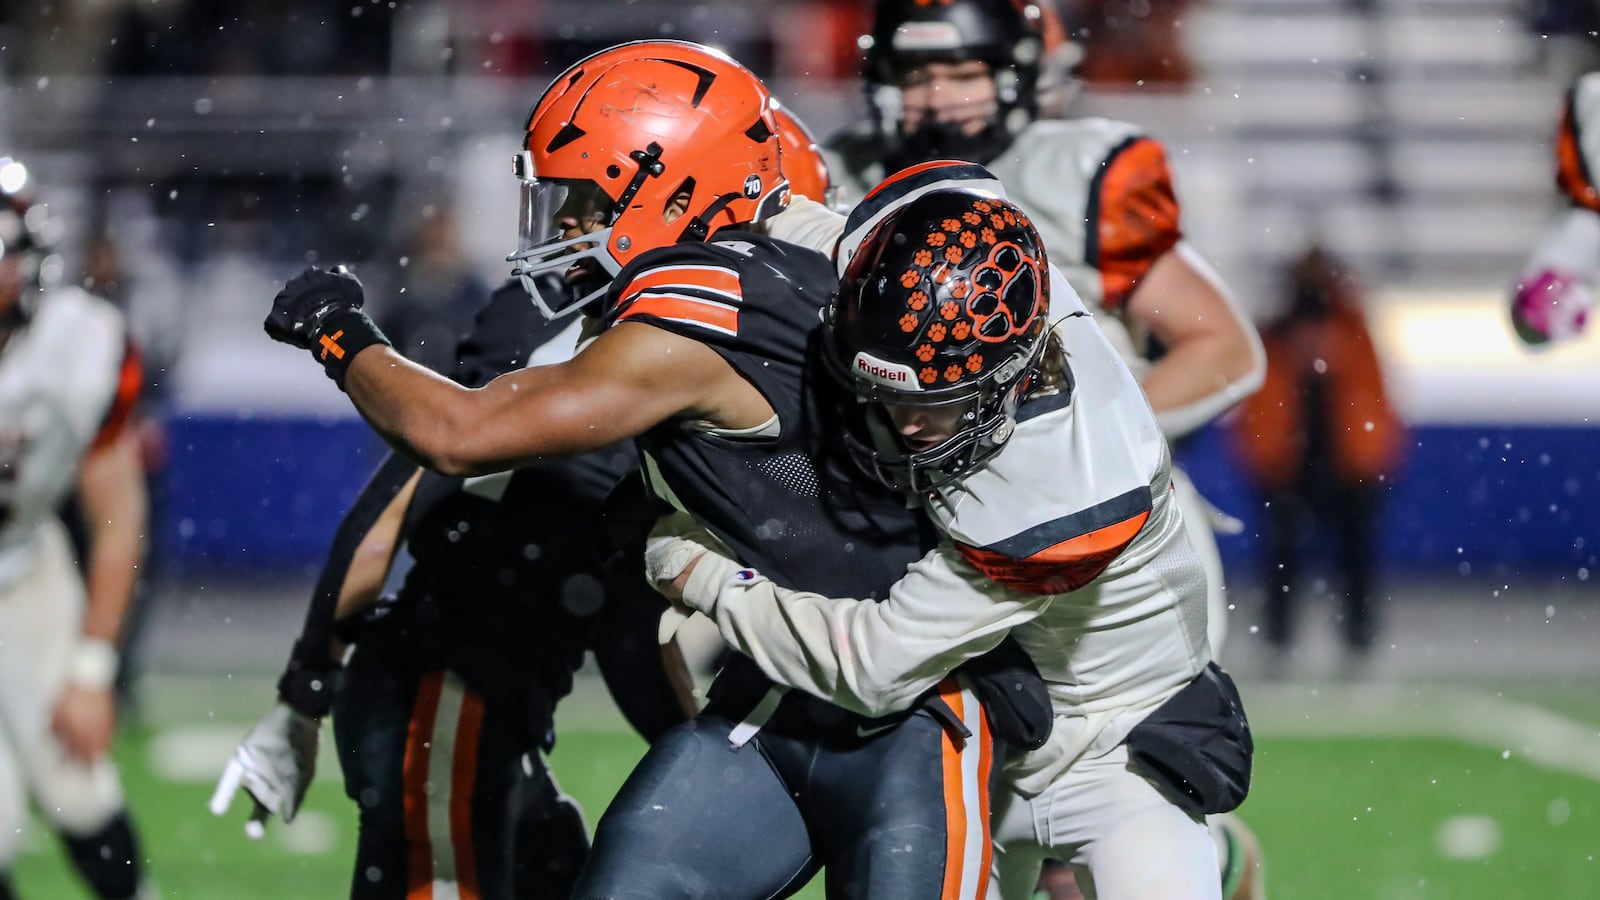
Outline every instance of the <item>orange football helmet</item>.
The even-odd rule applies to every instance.
[[[830,208],[837,206],[838,189],[833,181],[820,145],[806,126],[794,115],[774,100],[773,107],[777,122],[784,174],[788,178],[792,192],[809,198]]]
[[[703,240],[719,227],[763,221],[787,206],[789,187],[781,169],[778,130],[769,91],[754,74],[721,52],[687,41],[644,41],[614,46],[584,59],[554,79],[527,119],[524,149],[515,156],[516,173],[522,183],[521,245],[508,259],[544,315],[552,318],[582,309],[601,296],[612,277],[641,252],[683,240]],[[664,215],[678,195],[688,195],[687,211],[669,223]]]

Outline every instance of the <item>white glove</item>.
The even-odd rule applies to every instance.
[[[1595,298],[1577,277],[1558,269],[1548,268],[1531,274],[1519,282],[1513,297],[1511,312],[1513,325],[1520,338],[1530,346],[1573,338],[1582,332],[1595,305]]]
[[[227,765],[210,802],[210,810],[218,817],[226,813],[236,792],[242,787],[254,800],[254,808],[245,826],[246,835],[254,840],[264,836],[266,819],[276,813],[287,823],[292,822],[300,807],[314,774],[319,737],[319,723],[280,701],[256,724],[240,743]]]
[[[648,581],[654,586],[673,581],[697,558],[708,551],[706,547],[694,541],[679,537],[652,537],[647,541],[645,556],[645,570]]]

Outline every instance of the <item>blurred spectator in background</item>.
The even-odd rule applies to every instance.
[[[1340,262],[1315,244],[1288,268],[1287,289],[1292,302],[1287,316],[1263,330],[1268,362],[1266,379],[1260,391],[1245,400],[1232,427],[1233,442],[1247,474],[1266,501],[1266,636],[1280,666],[1285,663],[1293,635],[1300,553],[1319,524],[1336,546],[1335,563],[1344,580],[1342,628],[1350,663],[1359,664],[1371,648],[1377,627],[1371,583],[1373,566],[1372,530],[1381,494],[1400,461],[1403,427],[1392,411],[1385,390],[1383,375],[1362,311],[1359,287]]]
[[[487,284],[474,273],[462,253],[457,236],[457,218],[451,207],[429,207],[424,210],[419,224],[404,253],[405,262],[394,294],[377,312],[377,322],[396,348],[410,359],[436,371],[444,372],[454,363],[458,341],[471,327],[474,314],[490,296]]]

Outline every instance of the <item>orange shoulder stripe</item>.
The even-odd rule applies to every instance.
[[[670,265],[651,269],[635,277],[621,293],[621,304],[625,305],[643,291],[666,289],[693,290],[712,292],[734,300],[742,299],[742,291],[738,274],[735,270],[723,267],[695,265]]]
[[[957,543],[959,553],[990,579],[1012,589],[1041,594],[1063,593],[1079,589],[1096,579],[1134,539],[1147,521],[1151,513],[1147,510],[1134,516],[1047,547],[1023,559],[1016,559],[997,552]]]
[[[732,306],[701,298],[681,294],[652,292],[639,295],[617,318],[618,322],[645,315],[667,320],[699,325],[732,335],[738,334],[738,309]]]

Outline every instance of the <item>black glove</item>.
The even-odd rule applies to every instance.
[[[375,344],[391,345],[389,341],[361,309],[365,297],[360,282],[341,265],[330,271],[311,266],[290,280],[274,299],[272,309],[264,323],[265,332],[275,340],[310,350],[329,376],[343,389],[346,370],[359,351]]]

